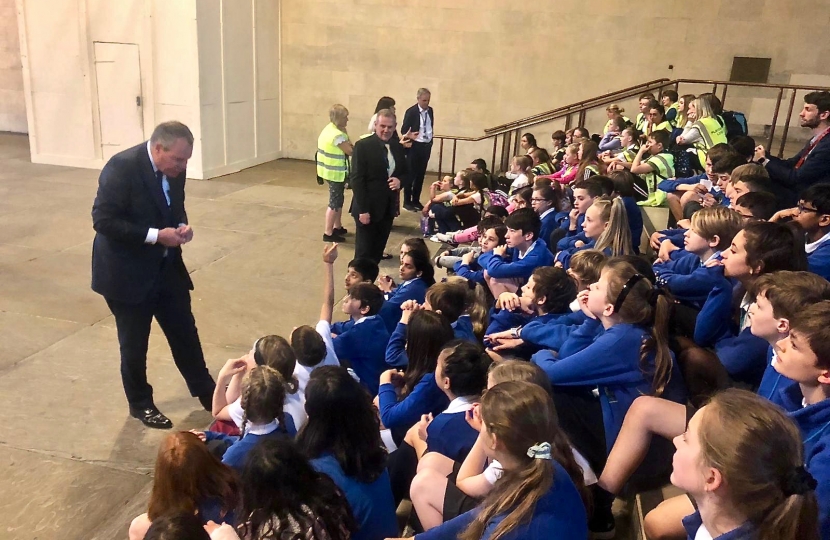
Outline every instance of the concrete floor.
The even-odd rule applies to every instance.
[[[145,508],[157,446],[166,432],[145,429],[139,421],[129,417],[120,379],[117,339],[113,320],[102,298],[90,290],[90,258],[93,235],[90,212],[97,185],[98,171],[31,164],[27,136],[0,133],[0,388],[0,409],[7,411],[0,425],[0,517],[0,539],[125,539],[128,522]],[[312,163],[283,159],[210,181],[189,180],[186,189],[188,215],[196,236],[183,252],[194,282],[193,308],[209,367],[214,376],[227,358],[243,355],[257,337],[271,333],[287,335],[295,325],[317,322],[321,297],[322,216],[327,202],[327,189],[316,185]],[[154,325],[148,356],[148,376],[154,387],[156,405],[181,429],[204,428],[211,418],[188,393],[158,327]],[[407,234],[417,234],[415,215],[407,213],[398,220],[388,246],[393,251]],[[336,265],[337,289],[353,252],[353,235],[349,235]],[[395,261],[384,263],[383,270],[397,272]],[[353,221],[344,220],[345,227],[353,231]]]

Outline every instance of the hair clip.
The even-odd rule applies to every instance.
[[[543,459],[548,460],[552,459],[551,454],[551,445],[546,442],[536,444],[530,447],[527,452],[528,457],[536,459]]]
[[[782,490],[785,496],[800,495],[804,495],[809,492],[815,490],[817,486],[817,482],[813,476],[806,470],[804,466],[798,466],[789,472],[785,478],[783,483]]]
[[[618,313],[624,301],[631,290],[640,280],[645,279],[644,275],[638,274],[633,274],[628,280],[623,287],[618,296],[613,306],[614,312]]]

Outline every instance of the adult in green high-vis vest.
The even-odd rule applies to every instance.
[[[710,99],[706,96],[701,96],[688,105],[687,117],[694,122],[676,139],[677,145],[694,145],[700,166],[694,168],[701,170],[706,158],[709,149],[717,144],[727,143],[725,122],[714,112]]]
[[[349,112],[343,105],[336,104],[331,107],[329,113],[330,123],[324,128],[318,138],[316,158],[318,178],[327,182],[329,187],[329,201],[325,217],[325,227],[323,238],[324,242],[344,242],[347,231],[342,225],[341,217],[344,200],[345,182],[348,176],[349,165],[348,158],[352,153],[352,144],[346,131]]]

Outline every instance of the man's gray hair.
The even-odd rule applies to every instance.
[[[166,150],[173,146],[178,139],[185,139],[189,146],[192,146],[194,142],[194,136],[188,127],[183,123],[176,121],[168,121],[160,124],[155,128],[150,139],[151,146],[160,143],[163,147]]]
[[[390,109],[383,109],[377,112],[377,118],[383,117],[395,119],[396,121],[396,116],[394,112]]]
[[[417,99],[419,99],[425,94],[431,94],[430,90],[427,88],[419,88],[417,92]]]

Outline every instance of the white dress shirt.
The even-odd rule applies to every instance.
[[[429,114],[428,109],[423,109],[418,105],[420,119],[419,132],[416,142],[427,143],[432,142],[433,136],[433,130],[432,121]]]

